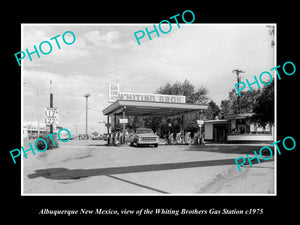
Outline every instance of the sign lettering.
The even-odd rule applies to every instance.
[[[118,100],[137,101],[150,102],[154,102],[175,103],[186,103],[186,98],[185,96],[177,95],[172,95],[156,94],[142,93],[138,93],[120,92],[119,89],[119,84],[109,84],[108,98],[108,102],[112,103]]]
[[[56,124],[56,126],[59,122],[59,113],[58,108],[46,108],[44,109],[45,115],[45,124],[49,125],[50,124]]]

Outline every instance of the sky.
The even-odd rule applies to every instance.
[[[40,58],[35,54],[31,55],[33,61],[29,60],[27,55],[21,62],[22,66],[23,121],[37,121],[37,114],[42,122],[45,107],[49,107],[50,80],[52,80],[52,89],[55,107],[59,109],[59,125],[69,129],[71,133],[85,133],[85,112],[86,103],[85,94],[90,94],[88,101],[89,132],[104,132],[104,126],[98,122],[107,120],[101,111],[108,106],[108,83],[119,84],[121,92],[146,93],[153,93],[168,82],[172,84],[177,81],[182,82],[187,79],[197,88],[204,86],[208,91],[208,97],[219,105],[223,99],[227,99],[229,91],[233,89],[236,82],[236,76],[232,71],[237,68],[246,72],[241,74],[243,80],[254,81],[253,75],[259,76],[262,71],[268,71],[275,66],[274,49],[271,45],[272,38],[266,24],[181,24],[179,29],[176,24],[172,24],[172,30],[167,34],[160,33],[158,38],[155,32],[151,34],[152,41],[145,35],[139,46],[135,38],[134,32],[147,28],[151,31],[153,24],[22,24],[22,36],[21,51],[27,50],[32,53],[34,44],[37,48],[42,41],[49,41],[52,45],[52,52],[47,55],[40,54]],[[66,31],[72,31],[77,39],[72,45],[66,45],[61,38]],[[69,34],[65,34],[65,40],[70,43],[73,37]],[[49,40],[56,35],[61,48],[60,50],[54,40]],[[45,52],[49,50],[47,44],[42,44]],[[162,28],[168,31],[168,26]]]

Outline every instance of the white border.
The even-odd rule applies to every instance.
[[[58,193],[40,194],[31,194],[24,193],[23,165],[23,158],[21,155],[21,196],[277,196],[277,153],[274,146],[274,167],[274,193],[269,194],[263,193],[247,193],[241,194],[225,193],[221,194],[217,193],[213,194],[201,194],[203,193],[195,194],[94,194],[96,193],[88,194],[84,194],[80,193],[76,194]],[[89,23],[42,23],[39,24],[35,23],[21,23],[21,49],[23,49],[23,26],[29,25],[32,26],[40,26],[44,25],[59,26],[137,26],[154,25],[149,23],[129,23],[125,24],[113,23],[97,23],[93,24]],[[227,26],[225,25],[244,26],[250,25],[265,26],[270,25],[275,26],[274,33],[274,39],[275,43],[274,48],[274,67],[277,66],[277,23],[228,23],[224,24],[216,23],[194,23],[192,24],[180,24],[180,26],[189,26],[193,25],[208,26]],[[21,63],[21,146],[23,146],[23,63]],[[275,106],[274,129],[274,138],[277,142],[277,76],[273,76],[276,77],[275,82],[275,100],[274,102]]]
[[[275,70],[274,72],[274,78],[276,77],[275,81],[274,90],[275,90],[274,95],[274,109],[275,113],[274,118],[274,140],[276,143],[277,139],[277,77],[275,74]],[[274,147],[274,154],[275,152],[274,161],[275,165],[274,172],[274,191],[274,195],[277,196],[277,151],[275,151],[275,145]],[[274,50],[274,62],[275,68],[278,64],[277,63],[277,24],[269,24],[275,26],[274,31],[274,43],[275,41]]]
[[[23,146],[24,145],[23,140],[24,142],[23,133],[23,110],[24,106],[23,99],[23,90],[24,92],[23,85],[23,63],[21,63],[21,146]],[[23,170],[23,157],[21,153],[21,196],[25,195],[23,189],[24,191],[24,187]],[[23,49],[23,26],[21,23],[21,49]],[[21,152],[21,148],[20,146],[20,150]]]

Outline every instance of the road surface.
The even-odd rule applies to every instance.
[[[28,159],[22,158],[23,174],[23,194],[32,195],[36,194],[73,195],[95,195],[99,194],[118,195],[129,194],[136,195],[191,194],[222,194],[274,194],[275,190],[274,160],[263,161],[259,164],[254,164],[252,168],[248,165],[243,166],[240,173],[237,168],[234,159],[245,155],[254,156],[252,151],[259,150],[261,146],[221,145],[191,146],[187,145],[161,145],[157,148],[151,147],[136,147],[124,146],[120,147],[110,146],[105,146],[103,141],[95,140],[71,140],[65,143],[59,142],[59,148],[40,153],[36,151],[36,156],[27,151]],[[24,147],[28,146],[28,141],[24,142]]]

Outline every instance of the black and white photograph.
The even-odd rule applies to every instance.
[[[276,131],[274,88],[277,82],[275,70],[270,69],[276,67],[276,24],[190,24],[178,19],[180,24],[165,22],[158,25],[148,24],[22,24],[22,50],[17,61],[21,63],[22,79],[22,139],[25,152],[21,154],[22,172],[22,195],[28,195],[276,195],[276,155],[266,149],[260,152],[262,146],[268,146],[275,141]],[[286,65],[287,70],[291,70],[291,65]],[[264,70],[269,72],[259,76]],[[255,83],[255,76],[260,79]]]
[[[2,45],[3,52],[2,107],[4,123],[2,135],[3,151],[1,166],[3,174],[2,183],[5,193],[3,216],[11,219],[22,218],[31,223],[62,222],[97,223],[132,222],[136,219],[142,222],[181,222],[227,222],[271,222],[296,216],[298,207],[294,204],[297,194],[298,153],[296,143],[298,130],[297,85],[297,44],[296,7],[293,3],[231,2],[199,2],[187,6],[181,2],[166,2],[157,4],[153,2],[86,2],[28,3],[5,7],[2,19],[3,24]]]

